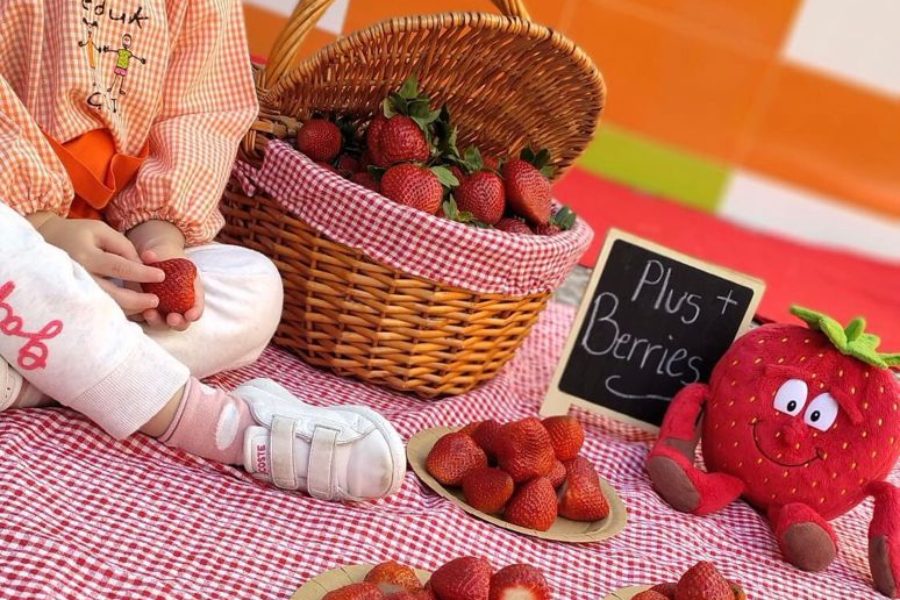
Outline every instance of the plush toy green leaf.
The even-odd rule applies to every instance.
[[[790,312],[805,322],[813,329],[822,331],[834,346],[843,354],[850,356],[868,364],[881,368],[891,368],[900,366],[900,353],[878,353],[878,347],[881,341],[877,335],[865,332],[866,323],[864,318],[858,317],[852,320],[845,328],[836,320],[822,313],[799,306],[793,306]]]

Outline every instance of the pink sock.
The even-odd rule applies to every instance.
[[[244,431],[254,423],[249,408],[244,401],[225,392],[205,385],[192,376],[187,385],[179,407],[171,424],[159,440],[168,446],[180,448],[192,454],[225,464],[243,464],[243,451]]]

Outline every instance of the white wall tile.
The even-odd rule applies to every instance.
[[[792,31],[787,39],[784,53],[787,59],[828,73],[833,76],[895,96],[900,96],[900,0],[804,0],[796,15]]]
[[[799,240],[846,250],[894,262],[900,261],[900,220],[856,210],[831,198],[826,197],[748,172],[736,171],[727,185],[723,201],[718,211],[722,217],[752,228]]]

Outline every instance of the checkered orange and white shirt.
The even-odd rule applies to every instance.
[[[93,130],[108,129],[119,153],[130,155],[148,153],[133,182],[116,195],[104,211],[105,220],[123,231],[150,219],[166,220],[181,228],[190,244],[211,241],[223,223],[216,206],[231,168],[238,143],[258,112],[239,0],[0,0],[0,200],[26,215],[45,210],[66,216],[73,199],[72,183],[45,135],[63,144]]]

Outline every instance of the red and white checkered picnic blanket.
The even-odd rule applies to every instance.
[[[872,504],[867,503],[834,523],[843,541],[838,561],[822,574],[805,574],[783,563],[764,519],[741,502],[715,516],[699,518],[675,513],[652,492],[642,466],[650,437],[633,429],[596,417],[585,417],[589,437],[584,451],[618,490],[630,511],[628,526],[616,538],[594,545],[567,545],[520,536],[479,521],[429,491],[410,472],[399,495],[384,501],[355,505],[332,504],[268,488],[234,468],[217,465],[167,448],[144,435],[117,443],[81,417],[64,409],[11,411],[0,415],[0,599],[284,599],[310,577],[339,565],[395,559],[430,570],[456,555],[486,555],[496,567],[520,561],[543,567],[559,600],[599,600],[612,590],[629,584],[670,580],[700,558],[715,561],[727,575],[744,583],[752,600],[875,599],[867,566],[865,534]],[[270,349],[254,367],[218,377],[220,383],[233,386],[252,376],[272,376],[314,404],[365,403],[384,412],[407,438],[423,427],[487,418],[514,419],[537,411],[571,322],[572,309],[551,305],[516,358],[494,382],[468,395],[439,401],[424,401],[315,371],[280,350]]]
[[[333,240],[362,251],[367,256],[412,275],[475,292],[520,296],[554,290],[562,283],[590,244],[594,232],[581,218],[572,229],[553,236],[523,236],[495,230],[474,228],[398,204],[319,166],[284,142],[274,141],[268,144],[264,163],[259,171],[239,161],[233,173],[247,195],[252,195],[258,188],[279,202],[284,208]]]

